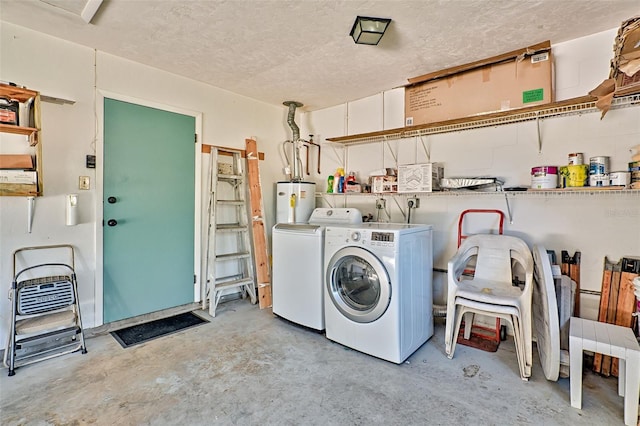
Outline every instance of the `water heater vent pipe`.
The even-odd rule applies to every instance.
[[[288,113],[287,122],[293,133],[292,144],[293,142],[293,170],[292,181],[302,181],[300,151],[300,133],[299,128],[295,122],[295,114],[296,108],[304,106],[302,103],[295,101],[286,101],[282,103],[289,108]]]

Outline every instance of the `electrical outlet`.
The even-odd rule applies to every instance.
[[[385,209],[386,207],[386,200],[382,198],[376,200],[376,209]]]
[[[79,189],[82,190],[89,190],[90,188],[90,177],[88,176],[80,176],[79,179]]]
[[[420,202],[419,198],[413,197],[407,199],[407,204],[409,208],[418,208],[420,203],[418,202]]]

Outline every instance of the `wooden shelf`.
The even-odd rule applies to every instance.
[[[565,116],[599,111],[595,106],[597,98],[590,96],[585,96],[548,104],[486,114],[432,123],[361,134],[329,138],[325,140],[346,145],[356,145],[423,136],[486,127],[510,124],[527,121],[538,120],[544,118]],[[615,109],[637,105],[640,106],[640,93],[627,96],[614,98],[611,105],[611,109]]]
[[[40,93],[34,90],[4,84],[0,84],[0,96],[16,100],[22,103],[33,101],[33,109],[34,127],[29,127],[6,124],[0,124],[0,133],[6,133],[26,136],[28,140],[28,144],[33,148],[30,154],[35,156],[35,169],[37,173],[37,184],[0,183],[0,196],[43,196],[42,161],[42,147],[40,141]]]
[[[15,86],[11,86],[6,84],[0,84],[0,96],[8,97],[12,99],[15,99],[23,103],[28,101],[29,99],[34,98],[34,99],[38,96],[39,92],[32,90]]]
[[[5,133],[24,135],[28,137],[30,146],[35,146],[38,142],[38,136],[37,138],[38,129],[30,127],[25,127],[7,124],[0,124],[0,132]]]
[[[35,184],[24,184],[4,183],[0,183],[0,196],[38,196],[37,185]]]

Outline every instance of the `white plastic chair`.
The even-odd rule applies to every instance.
[[[531,374],[531,362],[526,359],[526,347],[523,340],[522,329],[519,319],[520,317],[518,309],[511,306],[493,305],[491,315],[509,322],[514,330],[514,340],[520,373],[522,379],[526,381]],[[486,304],[465,299],[458,297],[456,300],[456,316],[455,321],[454,336],[458,335],[461,325],[463,318],[466,324],[473,324],[473,318],[476,313],[486,315]],[[457,339],[452,339],[451,353],[447,355],[451,360],[455,351]],[[469,339],[471,331],[469,327],[465,327],[464,339]]]
[[[532,330],[531,303],[533,287],[533,270],[534,264],[531,252],[525,242],[518,238],[511,236],[487,234],[478,234],[467,237],[448,264],[448,295],[445,337],[446,352],[449,358],[453,357],[460,322],[465,312],[482,314],[506,319],[512,323],[516,337],[516,347],[523,380],[530,377],[532,361]],[[518,263],[525,274],[523,288],[513,285],[513,267]],[[463,277],[462,274],[469,261],[475,258],[474,277]],[[474,303],[464,303],[469,300]]]

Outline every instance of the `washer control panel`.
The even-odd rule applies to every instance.
[[[367,246],[375,248],[386,247],[395,248],[395,233],[391,232],[386,232],[363,230],[352,230],[347,233],[346,243],[356,243],[363,246]]]
[[[380,248],[384,247],[387,248],[391,248],[395,247],[395,234],[392,232],[385,232],[375,231],[371,233],[370,241],[369,245],[376,248]]]
[[[371,237],[371,241],[392,242],[394,241],[394,233],[388,232],[372,232]]]

